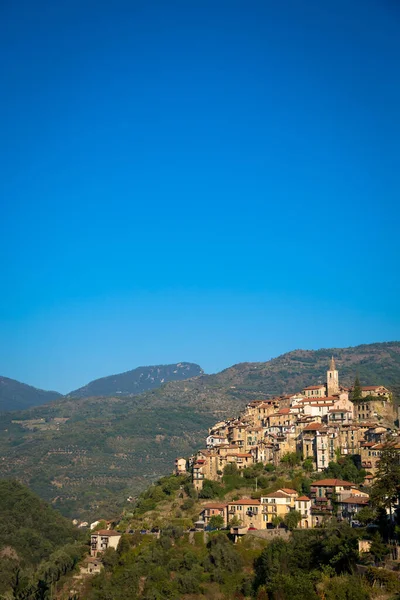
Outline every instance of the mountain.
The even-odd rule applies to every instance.
[[[387,342],[342,349],[334,348],[314,351],[296,350],[264,363],[241,363],[214,375],[204,375],[183,381],[175,381],[139,395],[129,397],[118,395],[111,397],[65,398],[49,404],[11,415],[0,415],[0,477],[18,478],[70,517],[115,516],[129,495],[135,495],[147,486],[149,482],[172,470],[175,456],[187,456],[203,445],[208,428],[217,420],[238,414],[248,401],[300,390],[307,385],[323,381],[331,355],[335,357],[341,383],[351,385],[358,372],[362,385],[383,384],[398,393],[400,378],[400,342]]]
[[[139,367],[129,371],[95,380],[80,388],[69,393],[68,396],[87,398],[94,396],[110,396],[119,395],[123,396],[139,394],[154,389],[169,381],[179,381],[204,374],[199,365],[185,362],[175,364]],[[0,412],[22,410],[46,404],[52,401],[64,397],[60,393],[53,391],[46,391],[19,382],[15,380],[0,376]]]
[[[15,380],[0,376],[0,411],[4,411],[23,410],[30,407],[44,404],[61,397],[63,395],[54,391],[47,391],[33,387]]]
[[[126,372],[97,379],[80,388],[69,393],[68,396],[83,397],[125,395],[131,395],[138,394],[156,388],[169,381],[178,381],[198,376],[204,373],[198,364],[184,362],[175,364],[140,367]]]

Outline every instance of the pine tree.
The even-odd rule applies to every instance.
[[[353,401],[356,400],[361,400],[362,398],[362,390],[358,374],[357,374],[355,379],[352,393],[351,398]]]

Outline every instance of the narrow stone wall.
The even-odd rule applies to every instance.
[[[284,529],[264,529],[262,530],[252,530],[247,532],[247,535],[252,535],[259,538],[272,540],[276,538],[281,538],[285,540],[289,540],[291,533]]]

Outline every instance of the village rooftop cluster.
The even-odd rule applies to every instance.
[[[297,491],[289,488],[281,488],[258,499],[246,498],[229,502],[214,502],[204,506],[201,515],[202,520],[206,526],[213,515],[221,515],[226,526],[235,517],[242,527],[252,529],[272,528],[277,516],[283,519],[293,509],[302,515],[299,527],[312,528],[320,525],[326,517],[335,516],[352,519],[369,501],[368,487],[372,482],[383,447],[388,442],[400,452],[400,440],[394,426],[394,410],[390,390],[380,385],[360,387],[355,400],[355,390],[340,385],[338,371],[332,356],[325,384],[308,386],[296,394],[251,402],[237,418],[216,423],[209,431],[205,447],[189,460],[189,467],[192,472],[193,484],[198,492],[202,489],[204,480],[221,480],[226,466],[234,463],[239,471],[255,463],[277,466],[283,458],[291,453],[297,453],[317,472],[322,472],[331,462],[350,455],[358,455],[362,466],[368,473],[361,489],[352,482],[335,479],[322,479],[312,483],[309,495],[300,496]],[[187,460],[178,457],[175,462],[175,473],[182,474],[187,473]]]

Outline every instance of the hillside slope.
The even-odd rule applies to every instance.
[[[159,388],[134,397],[91,398],[85,399],[66,398],[48,405],[0,418],[0,454],[5,458],[0,463],[0,477],[16,477],[29,485],[44,498],[50,500],[65,514],[72,517],[103,514],[114,515],[128,495],[134,495],[147,486],[148,482],[171,471],[176,455],[188,455],[204,444],[207,428],[221,418],[236,415],[249,400],[300,390],[303,386],[323,380],[332,353],[336,358],[341,382],[351,385],[357,371],[363,385],[380,383],[396,390],[400,381],[400,342],[359,346],[355,348],[308,351],[296,350],[264,363],[241,363],[214,375],[205,375],[184,381],[168,383]]]
[[[48,560],[53,552],[69,543],[74,543],[80,536],[79,531],[68,521],[27,488],[16,481],[2,480],[0,486],[0,593],[5,592],[10,585],[14,573],[17,568],[21,568],[21,573],[28,572],[35,568],[44,560]]]
[[[45,391],[9,378],[0,376],[0,411],[24,410],[32,406],[36,406],[50,402],[55,399],[62,397],[62,394],[54,391]]]
[[[176,364],[139,367],[126,372],[97,379],[80,388],[69,393],[68,396],[83,397],[125,395],[135,395],[156,388],[169,381],[179,381],[198,376],[203,374],[203,370],[196,364],[186,362],[176,363]]]

